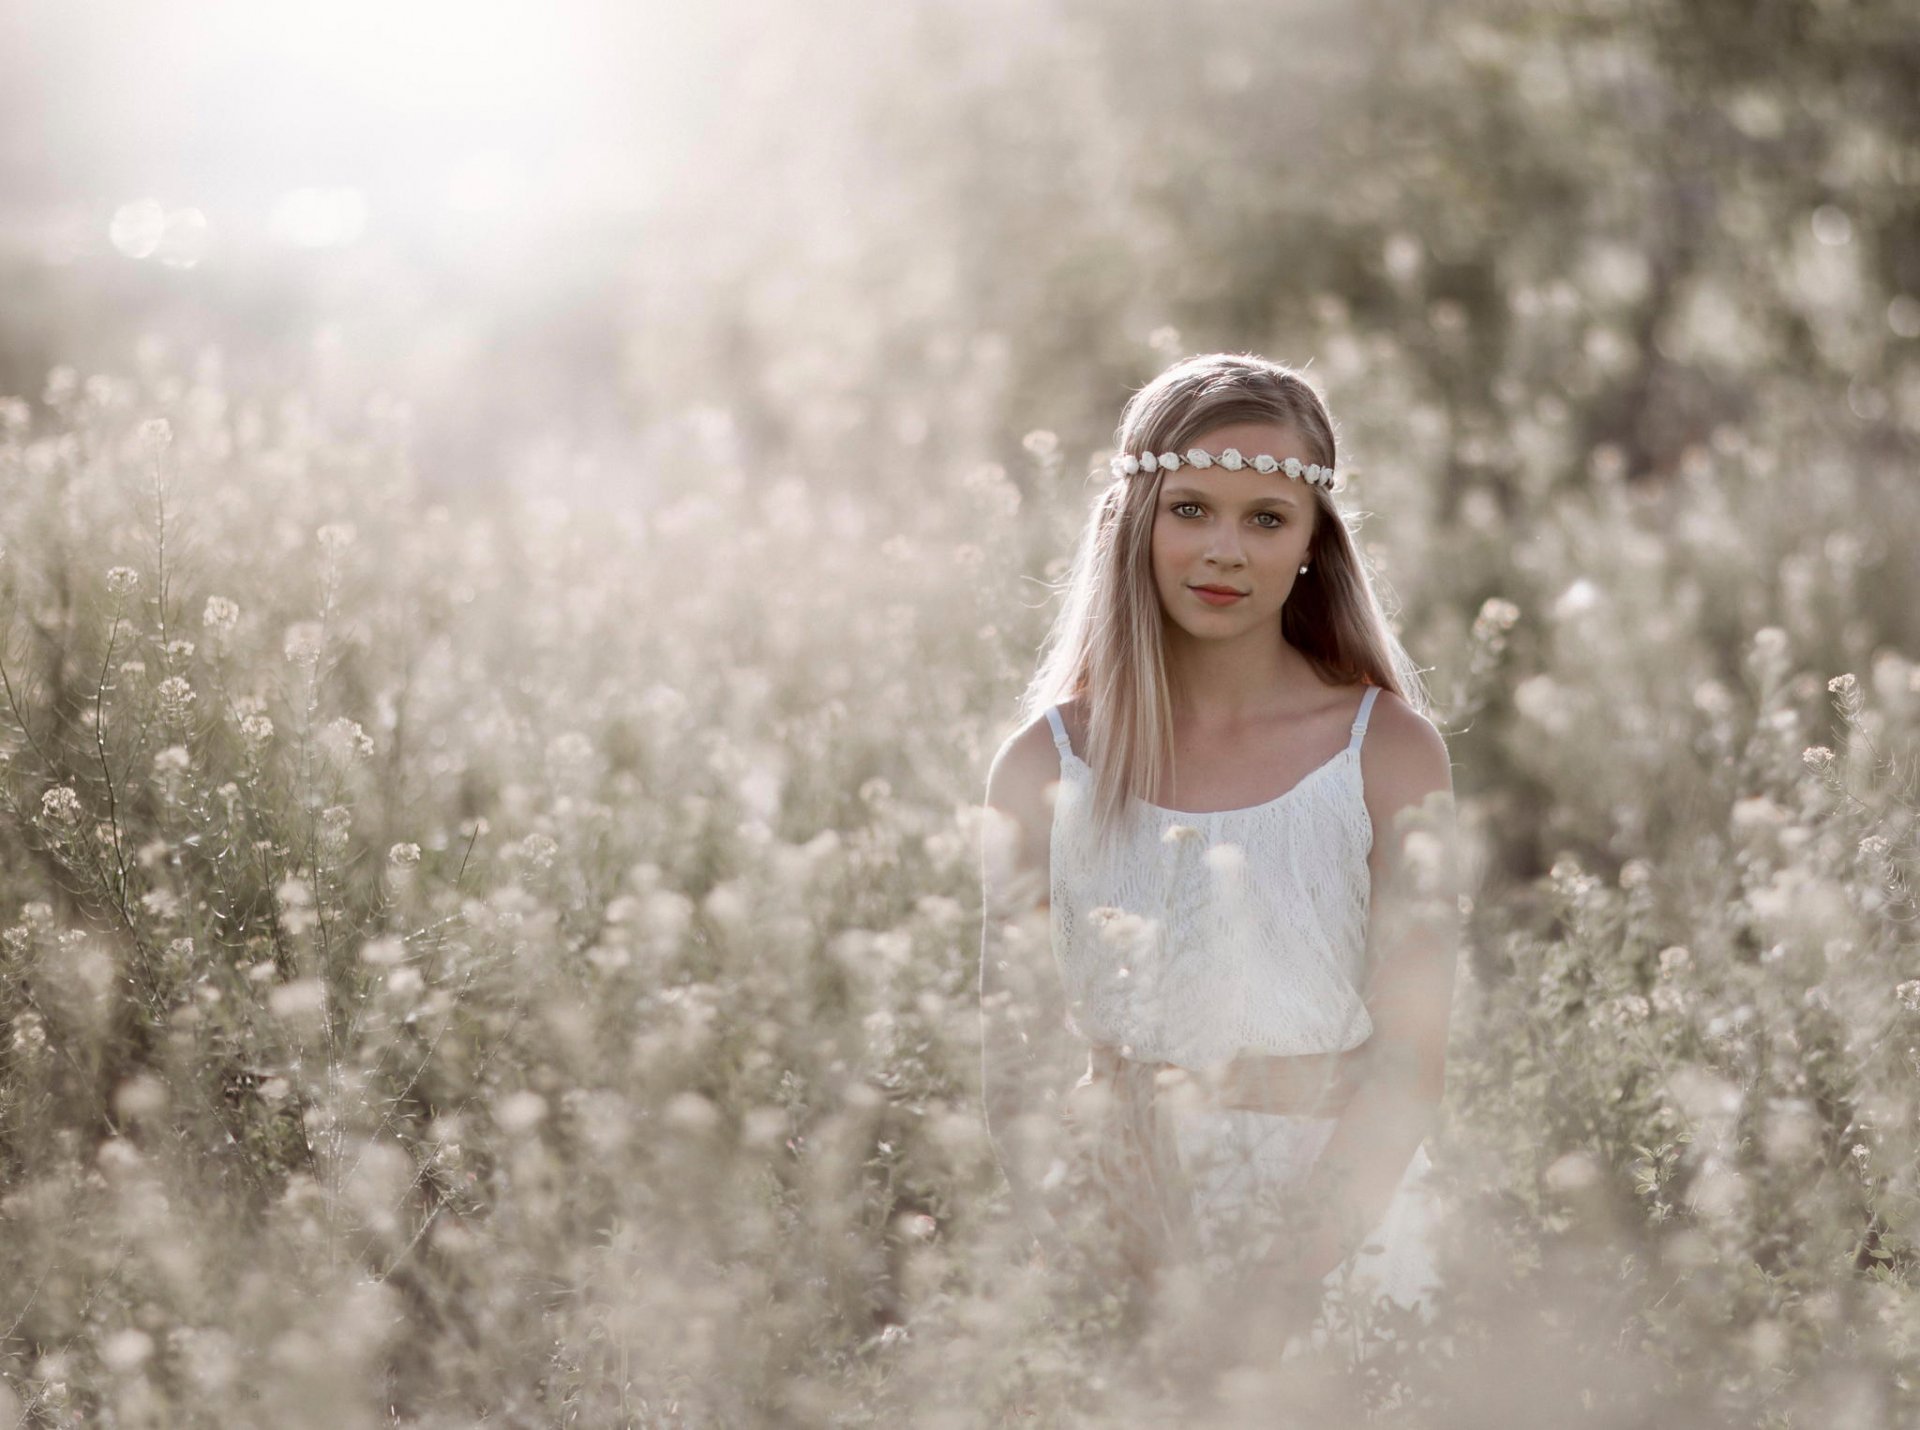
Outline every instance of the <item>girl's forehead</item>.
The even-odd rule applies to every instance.
[[[1300,483],[1280,473],[1264,474],[1247,467],[1234,472],[1217,467],[1201,469],[1185,466],[1163,477],[1159,495],[1173,499],[1185,494],[1211,499],[1239,499],[1250,503],[1271,501],[1298,508],[1308,506],[1311,500]]]
[[[1305,457],[1305,450],[1296,433],[1287,425],[1270,422],[1245,421],[1219,425],[1202,432],[1191,445],[1202,447],[1215,455],[1227,447],[1234,447],[1247,457],[1263,453],[1282,459],[1291,455]]]

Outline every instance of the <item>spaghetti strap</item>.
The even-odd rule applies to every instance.
[[[1049,706],[1045,712],[1052,729],[1055,744],[1062,756],[1067,757],[1073,754],[1062,720],[1059,715],[1057,706]]]
[[[1356,719],[1351,727],[1352,735],[1349,748],[1357,752],[1362,742],[1374,700],[1378,696],[1381,686],[1369,685],[1359,707]]]

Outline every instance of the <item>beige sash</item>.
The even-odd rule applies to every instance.
[[[1088,1071],[1069,1093],[1065,1117],[1077,1123],[1074,1095],[1094,1085],[1105,1088],[1109,1098],[1093,1132],[1091,1147],[1098,1191],[1116,1235],[1118,1252],[1128,1270],[1151,1284],[1170,1262],[1191,1263],[1199,1258],[1200,1243],[1190,1187],[1180,1161],[1168,1099],[1191,1098],[1191,1106],[1312,1117],[1335,1117],[1352,1094],[1362,1048],[1331,1054],[1288,1056],[1248,1055],[1214,1069],[1199,1070],[1131,1059],[1110,1045],[1091,1045]]]

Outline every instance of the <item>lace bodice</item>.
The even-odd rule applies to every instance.
[[[1050,841],[1052,942],[1073,1031],[1088,1042],[1116,1045],[1128,1058],[1200,1068],[1247,1053],[1283,1055],[1342,1051],[1366,1041],[1373,1027],[1363,1003],[1373,830],[1361,778],[1360,746],[1379,686],[1369,686],[1359,705],[1348,745],[1277,798],[1255,806],[1192,814],[1131,799],[1114,853],[1098,854],[1088,821],[1094,772],[1073,752],[1057,707],[1046,710],[1062,763]]]

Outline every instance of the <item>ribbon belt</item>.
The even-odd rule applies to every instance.
[[[1328,1054],[1284,1056],[1248,1055],[1214,1068],[1196,1069],[1130,1058],[1111,1045],[1093,1044],[1087,1071],[1067,1097],[1070,1110],[1074,1093],[1095,1085],[1106,1087],[1110,1100],[1095,1130],[1092,1148],[1097,1186],[1119,1239],[1118,1250],[1129,1269],[1149,1280],[1170,1261],[1197,1260],[1200,1244],[1192,1197],[1179,1158],[1168,1096],[1189,1106],[1311,1117],[1334,1117],[1352,1095],[1360,1049]]]

